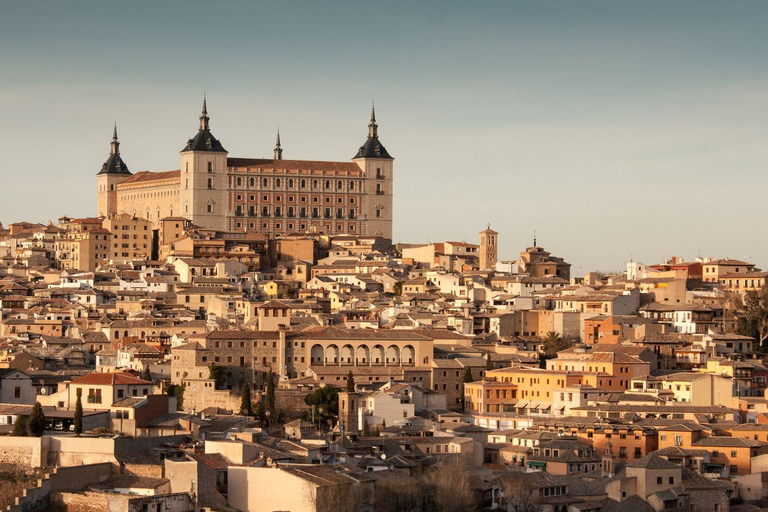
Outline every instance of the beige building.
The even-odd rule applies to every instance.
[[[372,110],[367,139],[350,162],[283,160],[279,134],[272,159],[231,158],[220,142],[211,134],[205,100],[198,133],[188,141],[181,153],[180,169],[164,172],[143,171],[132,175],[120,154],[116,128],[113,133],[110,154],[97,176],[98,215],[126,214],[151,220],[156,228],[168,217],[182,217],[197,225],[223,231],[247,231],[267,234],[271,237],[280,234],[309,231],[332,234],[375,235],[392,238],[393,159],[378,139],[376,116]]]
[[[94,228],[86,231],[76,232],[70,232],[55,242],[55,246],[57,265],[59,269],[72,270],[94,271],[98,265],[109,261],[112,235],[109,231],[102,228]]]
[[[152,223],[148,220],[130,215],[126,213],[109,215],[103,222],[103,228],[109,231],[112,235],[112,244],[110,250],[110,256],[112,260],[144,259],[152,259]]]

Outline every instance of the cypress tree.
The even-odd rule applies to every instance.
[[[274,374],[270,367],[267,377],[266,404],[265,403],[266,412],[269,413],[269,419],[274,421],[276,410],[275,395],[275,391]]]
[[[183,383],[174,387],[174,394],[176,398],[177,402],[177,406],[176,411],[183,411],[184,403],[184,398],[185,384]]]
[[[27,427],[26,422],[22,415],[17,415],[14,425],[12,436],[23,437],[27,435]]]
[[[242,400],[241,398],[240,414],[248,416],[253,416],[253,410],[251,398],[251,393],[249,385],[247,383],[243,383],[241,394]]]
[[[350,392],[355,392],[355,382],[353,374],[351,370],[350,370],[347,377],[346,387],[346,391],[352,393]]]
[[[45,419],[42,407],[40,403],[36,402],[33,407],[28,420],[27,426],[29,435],[32,436],[39,437],[43,435],[45,427]]]
[[[151,374],[150,369],[148,363],[147,366],[146,364],[142,373],[142,379],[146,381],[151,381]]]
[[[490,351],[487,355],[486,362],[486,370],[493,370],[494,368],[493,362],[492,361]]]
[[[77,398],[75,411],[74,418],[74,433],[78,436],[82,434],[83,428],[82,424],[83,420],[83,410],[82,405],[81,398],[78,394]]]

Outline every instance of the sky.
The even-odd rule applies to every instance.
[[[180,149],[196,133],[203,92],[207,94],[212,131],[233,157],[270,157],[278,124],[286,158],[349,161],[366,138],[371,101],[375,98],[380,140],[395,158],[394,242],[475,241],[488,224],[499,233],[500,259],[513,259],[531,243],[536,230],[539,245],[573,264],[572,276],[593,270],[618,271],[631,259],[652,265],[673,256],[739,257],[768,268],[765,191],[768,187],[768,2],[731,0],[557,1],[290,1],[55,1],[4,0],[0,14],[0,222],[46,222],[62,215],[93,216],[96,210],[96,175],[108,154],[113,122],[118,126],[122,155],[132,172],[178,169]]]

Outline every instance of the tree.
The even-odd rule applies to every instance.
[[[371,435],[370,427],[369,423],[365,417],[363,419],[363,425],[362,436],[365,437],[370,437]]]
[[[77,397],[75,410],[74,417],[74,432],[78,437],[83,431],[83,411],[81,397],[79,394]]]
[[[542,345],[542,349],[546,358],[551,358],[556,357],[558,352],[567,348],[567,345],[560,334],[554,331],[551,331],[546,334]]]
[[[311,510],[318,512],[355,512],[364,504],[365,496],[364,496],[359,483],[353,483],[350,477],[350,483],[340,483],[336,482],[323,485],[317,485],[310,482],[306,482],[305,493],[305,500]]]
[[[146,381],[152,381],[150,369],[149,364],[146,364],[144,367],[141,378]]]
[[[316,389],[305,397],[305,403],[310,406],[315,406],[315,412],[321,422],[327,421],[338,414],[339,404],[338,394],[339,388],[332,386],[324,386]]]
[[[266,412],[269,418],[274,419],[276,416],[276,407],[274,373],[270,367],[267,377],[266,390],[266,402],[265,404]]]
[[[751,291],[747,292],[744,298],[743,304],[738,313],[740,334],[755,338],[758,348],[763,348],[768,338],[768,286],[764,286],[760,291]]]
[[[491,358],[491,354],[489,351],[486,358],[486,362],[485,369],[488,370],[492,370],[494,369],[494,365],[492,360]]]
[[[220,390],[225,388],[227,383],[227,370],[225,366],[210,365],[209,370],[209,378],[215,381],[215,389]]]
[[[243,383],[241,394],[241,399],[240,414],[248,416],[253,416],[253,410],[250,387],[247,383]]]
[[[470,367],[466,367],[463,378],[463,384],[470,383],[474,381]],[[465,389],[462,385],[462,392],[461,399],[462,409],[464,409],[466,405],[465,400]]]
[[[513,512],[539,512],[541,509],[541,503],[537,492],[535,486],[531,485],[527,474],[515,474],[511,480],[505,481],[504,495],[506,496],[509,509]]]
[[[176,399],[177,403],[176,410],[179,411],[184,411],[184,398],[185,384],[183,383],[174,387],[174,395]]]
[[[351,370],[350,370],[347,377],[346,387],[346,391],[351,393],[355,392],[355,382],[353,374]]]
[[[476,501],[470,483],[465,465],[459,458],[450,460],[445,460],[437,466],[432,469],[425,479],[428,488],[436,511],[447,512],[470,512],[476,510]]]
[[[403,295],[402,294],[403,286],[404,285],[404,281],[397,281],[393,286],[393,291],[394,295],[399,296]]]
[[[27,427],[26,422],[23,416],[17,415],[12,433],[12,436],[23,437],[27,435]]]
[[[37,401],[33,407],[27,423],[28,431],[29,435],[32,436],[39,437],[43,435],[45,427],[45,418],[41,404]]]

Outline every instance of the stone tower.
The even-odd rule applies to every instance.
[[[227,152],[219,141],[211,134],[207,109],[207,102],[204,98],[198,133],[188,141],[181,153],[180,182],[180,199],[181,215],[197,225],[223,231],[226,227],[226,214],[228,210],[227,171]]]
[[[486,230],[480,232],[479,265],[481,270],[492,270],[495,268],[497,261],[497,251],[498,233],[490,229],[490,225]]]
[[[339,422],[347,432],[354,433],[359,432],[361,429],[357,412],[362,395],[356,392],[350,392],[345,390],[338,392],[339,406],[338,410]],[[365,421],[364,416],[362,421]]]
[[[367,222],[366,230],[362,235],[378,235],[388,238],[392,238],[393,209],[393,159],[379,140],[374,106],[372,106],[371,118],[368,126],[369,130],[367,139],[353,159],[364,172],[366,197],[361,214]]]
[[[117,213],[117,194],[116,189],[117,185],[132,175],[127,166],[120,156],[118,136],[117,136],[116,123],[113,130],[113,136],[110,146],[110,153],[108,158],[97,175],[97,217],[105,217]]]

